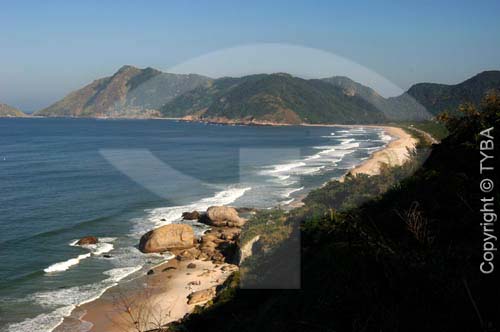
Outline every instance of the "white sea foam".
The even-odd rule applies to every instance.
[[[292,198],[291,199],[283,201],[280,202],[281,205],[287,205],[294,201],[296,199]]]
[[[244,188],[231,188],[218,192],[214,196],[202,199],[194,203],[186,205],[158,208],[147,211],[148,215],[144,218],[135,219],[132,236],[139,237],[147,230],[169,224],[175,221],[181,220],[182,214],[183,212],[196,210],[201,211],[208,209],[208,207],[216,205],[227,205],[232,203],[242,196],[248,191],[252,189],[251,187],[246,187]]]
[[[318,153],[319,154],[315,154],[310,156],[305,159],[307,161],[318,159],[322,156]]]
[[[111,278],[109,278],[105,280],[116,282],[120,281],[130,275],[138,271],[143,267],[139,265],[137,266],[129,267],[125,267],[115,268],[104,272],[104,274],[109,276]],[[174,257],[170,257],[170,259],[172,258]]]
[[[267,172],[268,174],[281,173],[287,172],[293,169],[295,169],[306,165],[306,163],[302,162],[294,162],[290,163],[278,165],[275,165],[273,169]]]
[[[300,191],[304,189],[303,185],[302,187],[298,188],[293,188],[284,192],[283,195],[283,196],[287,198],[291,196],[290,195],[296,192]]]
[[[97,256],[102,254],[107,253],[114,249],[114,246],[112,245],[114,244],[101,242],[94,245],[88,245],[82,246],[82,247],[90,249],[92,254],[93,255]]]
[[[342,150],[352,150],[359,147],[360,143],[358,142],[354,142],[352,143],[348,142],[344,142],[338,147],[337,148],[337,149]]]
[[[117,238],[115,237],[100,237],[99,240],[99,242],[103,242],[108,243],[116,241]]]
[[[326,137],[340,140],[339,144],[333,145],[328,145],[314,146],[313,148],[320,151],[301,160],[292,160],[286,163],[264,167],[260,174],[274,177],[282,186],[289,186],[293,183],[288,183],[287,179],[291,176],[297,176],[313,174],[320,172],[327,167],[334,167],[346,155],[354,152],[360,145],[361,140],[351,137],[352,135],[349,130],[342,130],[338,132],[344,132],[346,135],[335,136],[335,132],[333,136],[323,136]],[[359,131],[361,134],[361,128]]]
[[[299,174],[304,175],[308,175],[320,172],[322,170],[327,166],[323,165],[322,166],[318,166],[312,167],[313,166],[307,167],[302,167]]]
[[[394,139],[393,138],[393,137],[389,135],[384,131],[380,131],[382,132],[379,132],[379,136],[382,141],[388,142]]]
[[[18,323],[10,324],[7,329],[8,332],[29,332],[33,331],[46,332],[50,332],[54,329],[63,321],[63,317],[68,316],[74,308],[73,306],[66,306],[57,309],[49,313],[45,314],[41,314],[33,318],[27,319],[23,321]]]
[[[383,147],[380,146],[375,146],[377,147],[373,147],[359,148],[362,150],[372,151],[379,150]]]
[[[49,273],[57,272],[61,272],[66,270],[70,268],[72,266],[79,264],[80,261],[87,258],[91,256],[91,253],[86,253],[88,254],[83,254],[79,255],[75,258],[72,258],[62,262],[55,263],[44,269],[44,272]]]
[[[44,269],[44,273],[49,273],[62,272],[67,270],[71,267],[79,264],[83,260],[88,258],[92,256],[92,255],[97,256],[109,252],[114,249],[113,244],[109,243],[115,240],[117,238],[99,238],[99,243],[95,244],[82,245],[81,247],[90,251],[90,252],[85,254],[81,254],[76,257],[61,262],[55,263]],[[78,246],[77,244],[78,240],[74,240],[69,243],[70,246]]]
[[[322,161],[331,162],[337,162],[341,160],[344,156],[353,152],[354,152],[354,150],[350,150],[344,147],[343,149],[342,149],[338,147],[340,146],[337,145],[333,146],[323,146],[313,147],[316,149],[322,150],[316,155],[320,156],[320,157]]]
[[[353,138],[349,138],[345,139],[341,139],[340,142],[341,140],[341,145],[345,145],[351,142],[355,141],[355,139]]]
[[[115,268],[104,272],[104,274],[109,277],[101,282],[51,291],[43,292],[38,292],[30,296],[29,300],[45,308],[53,310],[48,313],[39,315],[33,318],[27,319],[19,323],[9,325],[8,332],[29,332],[33,331],[46,332],[50,332],[63,322],[64,317],[69,316],[75,307],[93,301],[101,296],[105,291],[114,286],[121,280],[134,273],[140,270],[143,266],[134,266],[132,267],[125,267]]]

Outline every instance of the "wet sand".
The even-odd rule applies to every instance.
[[[170,322],[178,320],[194,310],[195,306],[204,303],[188,304],[188,296],[193,292],[221,285],[237,267],[229,264],[216,265],[210,261],[193,260],[183,261],[173,260],[153,268],[154,273],[119,285],[110,289],[98,299],[80,306],[75,309],[70,317],[66,317],[64,321],[54,332],[69,331],[73,325],[74,331],[109,332],[122,332],[137,331],[134,325],[134,321],[139,322],[140,328],[144,330],[153,329]],[[196,268],[187,268],[190,263],[195,264]]]

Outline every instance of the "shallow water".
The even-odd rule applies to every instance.
[[[388,142],[389,138],[380,129],[366,128],[225,126],[160,120],[41,119],[0,119],[0,312],[0,331],[51,331],[78,304],[90,301],[121,280],[135,277],[140,271],[167,258],[160,255],[143,255],[135,247],[141,235],[151,228],[178,221],[183,211],[203,210],[212,205],[230,205],[266,208],[291,202],[300,195],[332,178],[340,176]],[[77,247],[74,240],[87,235],[99,236],[101,243],[96,246]],[[195,230],[200,234],[205,228],[195,224]]]

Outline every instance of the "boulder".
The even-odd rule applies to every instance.
[[[197,211],[193,211],[191,212],[183,212],[182,214],[182,218],[185,220],[198,220],[200,217],[200,213]]]
[[[187,266],[188,269],[192,269],[196,268],[196,264],[194,263],[189,263]]]
[[[185,249],[193,247],[194,239],[194,232],[191,226],[182,224],[169,224],[150,231],[142,236],[140,240],[139,247],[140,250],[145,253],[156,253],[174,249]]]
[[[189,305],[205,302],[211,300],[216,294],[215,288],[211,288],[207,289],[198,291],[191,293],[188,297],[188,304],[191,304]]]
[[[93,236],[87,236],[82,238],[75,244],[78,245],[82,245],[97,244],[98,242],[98,238]]]
[[[236,209],[232,207],[220,206],[212,206],[207,209],[206,215],[203,221],[208,224],[214,226],[225,226],[242,227],[246,221],[244,218],[239,217],[238,213]]]

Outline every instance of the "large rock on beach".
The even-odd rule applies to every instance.
[[[195,241],[194,232],[191,226],[183,224],[169,224],[150,231],[142,236],[140,241],[139,248],[143,253],[156,253],[174,249],[185,249],[193,247]]]
[[[214,226],[218,226],[222,227],[226,226],[233,227],[241,227],[245,224],[246,220],[240,217],[236,209],[232,207],[220,206],[213,206],[208,208],[206,213],[202,221],[207,224]]]
[[[93,236],[87,236],[82,238],[75,244],[78,245],[84,245],[97,244],[98,242],[98,238]]]

